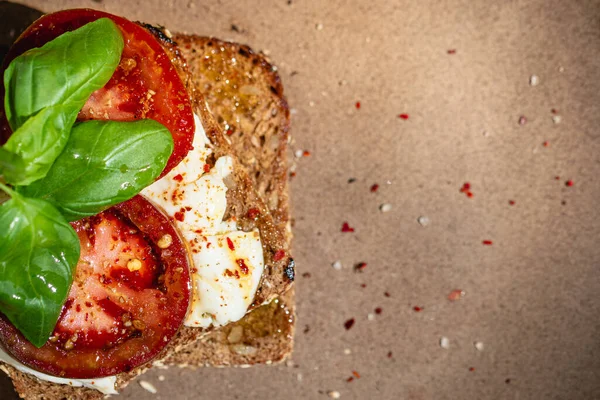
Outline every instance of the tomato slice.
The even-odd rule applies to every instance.
[[[161,177],[182,161],[192,147],[194,131],[194,119],[189,97],[184,85],[168,55],[152,33],[135,23],[114,15],[92,9],[77,9],[57,12],[41,17],[24,32],[9,51],[5,59],[4,68],[17,56],[30,48],[39,47],[63,33],[73,30],[102,17],[110,18],[118,25],[123,35],[125,44],[119,66],[108,83],[102,88],[93,93],[79,114],[79,120],[95,119],[125,121],[131,121],[141,119],[153,119],[167,127],[172,134],[174,141],[174,150],[163,172]],[[0,130],[0,142],[6,141],[10,135],[10,129],[2,112],[3,126]]]
[[[128,371],[152,359],[166,346],[182,324],[188,309],[191,290],[188,255],[185,246],[168,218],[142,197],[138,195],[129,201],[109,209],[100,214],[72,223],[80,239],[81,253],[72,287],[56,327],[49,341],[39,349],[26,340],[6,318],[0,318],[0,339],[8,351],[21,362],[39,371],[57,376],[80,379],[101,377]]]

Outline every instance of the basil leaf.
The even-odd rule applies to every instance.
[[[21,157],[7,150],[0,146],[0,172],[3,176],[5,181],[12,183],[17,182],[26,182],[27,178],[26,165]]]
[[[17,176],[9,174],[5,176],[7,182],[16,185],[26,185],[44,177],[54,161],[62,151],[69,137],[70,128],[75,121],[78,111],[67,106],[61,105],[45,108],[29,119],[13,133],[3,148],[18,156],[24,164],[24,168],[20,170],[21,175]],[[20,168],[15,164],[13,168]]]
[[[14,59],[7,68],[4,75],[6,116],[13,131],[17,130],[28,119],[44,108],[57,105],[72,107],[78,113],[89,97],[94,91],[103,87],[110,79],[119,63],[124,44],[119,28],[109,19],[101,18],[78,29],[61,35],[39,48],[33,48]]]
[[[75,125],[65,149],[55,162],[46,177],[27,186],[19,188],[19,191],[29,197],[44,198],[54,204],[68,220],[72,221],[95,214],[110,206],[130,199],[155,180],[163,170],[173,149],[173,139],[169,130],[154,120],[142,120],[137,122],[88,121]]]
[[[41,347],[48,339],[53,330],[60,315],[63,304],[66,300],[73,278],[74,268],[79,258],[80,246],[77,234],[60,213],[50,204],[43,200],[25,198],[14,192],[8,192],[13,196],[10,200],[0,205],[0,309],[23,335],[37,347]]]

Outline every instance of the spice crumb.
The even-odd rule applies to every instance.
[[[474,367],[470,367],[469,370],[471,372],[475,371],[475,368]]]
[[[381,204],[379,208],[381,212],[387,212],[391,211],[392,207],[392,205],[388,203],[383,203],[385,204]]]
[[[426,216],[419,216],[417,220],[418,222],[421,226],[425,226],[429,225],[430,221],[430,219]]]
[[[450,342],[448,338],[446,337],[441,337],[439,343],[440,347],[444,349],[449,349],[450,347]]]
[[[537,86],[539,83],[539,77],[536,75],[531,75],[529,81],[530,85],[533,86]]]
[[[348,184],[354,183],[356,180],[356,178],[349,178],[347,182],[348,182]]]
[[[387,297],[391,297],[391,294],[388,292],[384,292],[384,296]]]
[[[355,319],[353,318],[349,319],[344,323],[344,325],[345,329],[348,330],[352,328],[355,322]]]
[[[477,341],[475,342],[474,343],[474,347],[479,351],[483,351],[484,347],[484,346],[483,342]]]
[[[447,49],[447,54],[451,55],[456,54],[456,49],[449,49],[448,51]]]
[[[332,263],[332,267],[336,270],[340,270],[342,269],[342,265],[341,261],[337,260]]]
[[[392,351],[389,351],[387,355],[388,358],[392,358],[393,356],[393,355]]]
[[[465,295],[465,291],[460,289],[456,289],[452,291],[451,291],[449,295],[447,297],[449,301],[456,301],[460,299]]]
[[[154,385],[149,382],[144,380],[140,380],[139,383],[140,386],[147,391],[153,394],[157,394],[157,390]]]

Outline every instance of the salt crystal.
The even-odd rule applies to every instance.
[[[314,107],[315,103],[312,101],[310,101],[309,104],[310,107]]]
[[[559,66],[558,69],[559,73],[563,73],[565,70],[566,69],[562,66]]]
[[[367,318],[369,321],[373,321],[375,319],[375,315],[371,313],[370,312],[367,316]]]
[[[483,351],[484,347],[484,344],[482,342],[478,341],[476,342],[474,342],[474,347],[479,351]]]
[[[329,397],[333,399],[338,399],[342,396],[341,395],[339,391],[329,391],[328,394]]]
[[[537,86],[539,83],[539,77],[536,75],[531,75],[529,82],[531,86]]]
[[[450,347],[450,342],[448,338],[446,337],[441,337],[440,342],[440,347],[444,349],[449,349]]]
[[[392,205],[388,203],[383,203],[385,204],[381,204],[379,208],[381,212],[387,212],[391,211],[392,207]]]
[[[303,155],[303,150],[296,150],[295,153],[295,157],[297,158],[301,158]]]
[[[298,373],[297,376],[297,381],[300,382],[303,380],[303,375],[300,373]]]
[[[552,121],[556,124],[560,123],[562,119],[560,115],[553,115],[552,117]]]
[[[336,270],[340,270],[342,269],[342,265],[341,261],[337,260],[332,263],[332,267]]]
[[[316,29],[320,31],[323,30],[323,25],[322,23],[318,23],[317,25],[316,23]]]
[[[422,226],[426,226],[430,223],[430,219],[426,216],[419,216],[417,220],[420,225]]]
[[[153,385],[149,382],[144,380],[140,380],[142,381],[139,381],[139,385],[144,389],[149,392],[153,394],[157,394],[157,390],[154,385]]]
[[[347,348],[345,349],[344,350],[344,354],[347,355],[351,354],[351,349]]]
[[[164,380],[166,379],[164,375],[159,375],[158,378],[158,380],[162,382],[162,381],[166,381]]]

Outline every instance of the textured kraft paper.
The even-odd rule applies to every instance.
[[[65,8],[91,7],[183,31],[238,41],[265,52],[278,66],[292,111],[293,150],[310,150],[310,156],[293,158],[297,175],[292,182],[297,283],[298,327],[292,363],[247,369],[153,370],[142,377],[159,391],[152,395],[134,381],[118,398],[123,399],[326,399],[339,393],[341,399],[600,399],[600,181],[600,1],[465,1],[345,1],[265,0],[244,2],[232,0],[196,1],[32,1],[22,3],[47,12]],[[0,399],[17,399],[7,378],[0,378]],[[0,15],[3,46],[16,18]],[[452,303],[447,296],[457,288],[466,294]],[[352,269],[360,261],[367,264],[359,273]],[[341,233],[344,221],[356,231]],[[356,323],[347,331],[343,325],[354,317]],[[380,212],[381,204],[391,204],[391,211]],[[342,270],[331,268],[335,260],[341,260]],[[427,217],[429,224],[420,225],[418,217]],[[471,189],[460,190],[467,181]]]

